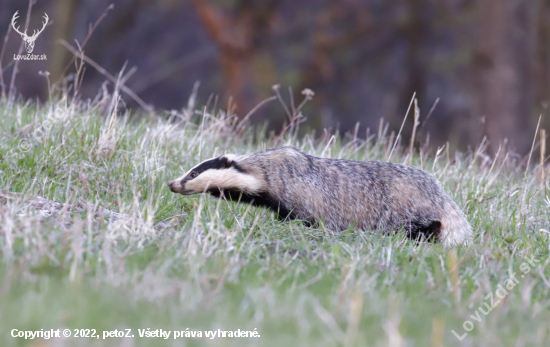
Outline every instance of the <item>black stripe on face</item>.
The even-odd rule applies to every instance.
[[[188,175],[181,180],[181,184],[184,185],[188,181],[193,179],[197,177],[202,173],[208,170],[225,169],[233,167],[238,171],[242,173],[247,172],[235,162],[230,160],[224,156],[220,156],[222,157],[215,158],[204,162],[200,164],[190,171]]]
[[[210,169],[222,169],[230,167],[228,159],[225,157],[220,157],[206,161],[202,163],[192,170],[192,172],[194,172],[198,175]]]
[[[227,157],[222,156],[217,158],[206,161],[197,166],[197,167],[191,171],[194,172],[198,175],[207,170],[212,169],[224,169],[233,167],[238,171],[242,173],[246,173],[246,170],[240,166],[234,161],[230,161]]]

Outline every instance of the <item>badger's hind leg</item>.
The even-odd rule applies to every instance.
[[[434,241],[439,241],[441,233],[442,225],[441,221],[433,220],[434,221],[420,222],[418,221],[407,223],[405,229],[409,238],[413,240],[424,240],[433,242]]]

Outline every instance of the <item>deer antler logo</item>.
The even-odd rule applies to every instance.
[[[45,22],[43,22],[43,27],[39,31],[35,30],[34,29],[33,34],[31,37],[26,34],[27,30],[23,33],[18,30],[19,26],[16,29],[16,21],[19,17],[18,16],[18,11],[16,11],[16,12],[12,18],[12,22],[11,23],[14,30],[21,35],[22,39],[24,40],[25,46],[27,53],[32,53],[33,49],[34,49],[35,41],[40,33],[44,30],[49,20],[48,15],[45,13],[43,18],[45,19]]]

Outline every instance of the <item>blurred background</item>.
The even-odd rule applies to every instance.
[[[430,144],[438,145],[448,142],[455,148],[464,150],[479,144],[484,136],[489,137],[491,150],[495,152],[500,141],[507,139],[509,147],[521,154],[528,154],[540,114],[543,127],[549,128],[548,107],[550,100],[550,0],[288,0],[93,0],[39,0],[33,5],[28,30],[40,29],[45,11],[49,17],[48,27],[37,38],[33,54],[47,54],[46,61],[20,61],[14,87],[25,98],[47,100],[49,83],[38,72],[49,71],[51,83],[69,84],[75,64],[67,66],[73,54],[58,42],[65,40],[76,47],[75,40],[83,44],[92,25],[102,18],[83,49],[87,57],[116,77],[126,63],[125,72],[136,69],[124,84],[148,104],[160,109],[179,109],[184,108],[196,82],[200,82],[199,105],[205,103],[211,95],[217,95],[219,107],[226,107],[231,96],[236,113],[242,118],[261,101],[273,94],[272,85],[279,84],[284,97],[288,96],[287,88],[292,86],[297,104],[302,98],[299,91],[310,87],[316,95],[306,108],[307,126],[349,131],[360,121],[360,135],[368,127],[377,132],[381,117],[397,132],[415,91],[418,99],[422,122],[439,99],[423,131],[430,134]],[[3,79],[8,87],[13,73],[13,55],[18,53],[22,40],[10,27],[13,14],[19,10],[18,25],[25,26],[28,1],[2,0],[0,4],[0,38],[7,37],[2,62]],[[82,96],[92,98],[104,88],[114,88],[93,66],[87,65],[81,89]],[[268,122],[271,129],[279,129],[287,118],[280,105],[273,101],[254,114],[252,122]],[[413,120],[410,114],[404,131],[405,137],[410,136]],[[128,107],[140,108],[133,99],[123,95]]]

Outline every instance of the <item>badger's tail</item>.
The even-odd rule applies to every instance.
[[[444,214],[441,219],[441,230],[439,239],[445,247],[449,247],[467,242],[471,239],[472,233],[472,229],[464,214],[454,202],[447,202],[444,207]]]

